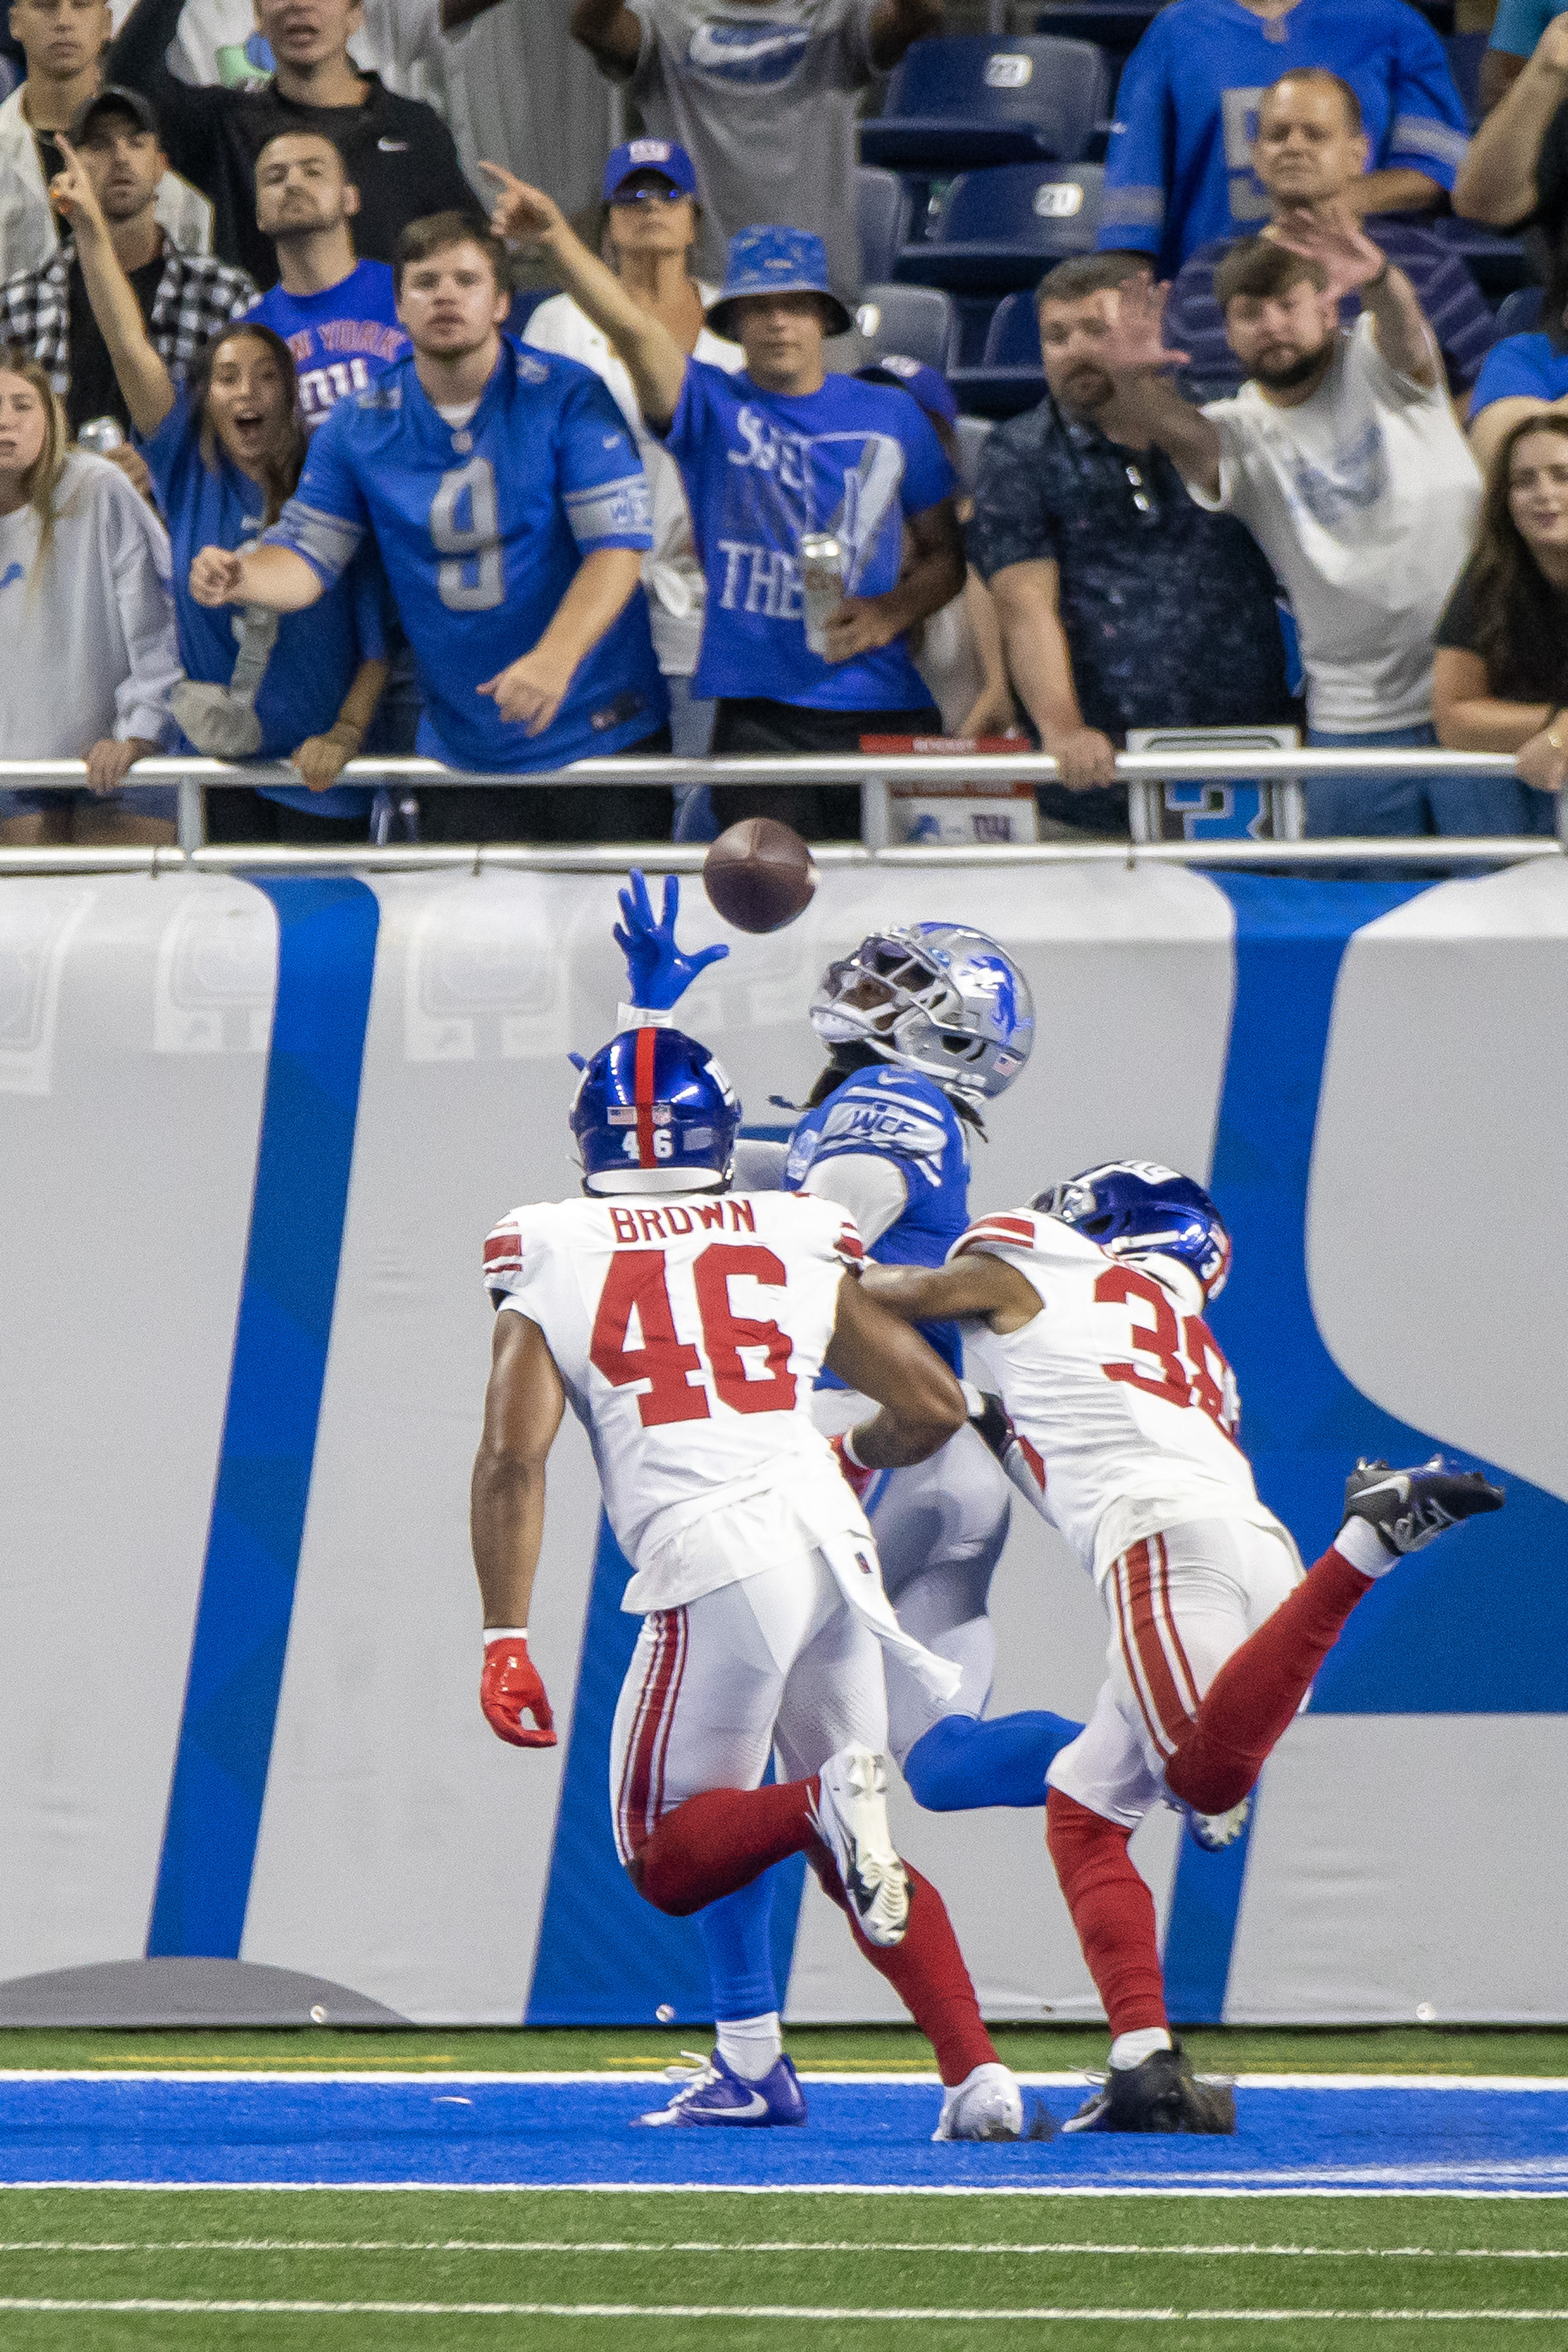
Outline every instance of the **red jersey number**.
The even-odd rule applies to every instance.
[[[787,1368],[792,1342],[775,1321],[763,1323],[734,1315],[730,1297],[730,1279],[745,1275],[768,1286],[784,1287],[788,1272],[778,1255],[759,1244],[712,1244],[694,1260],[693,1276],[703,1336],[703,1350],[678,1338],[668,1286],[664,1250],[616,1252],[601,1295],[589,1349],[592,1364],[616,1388],[647,1380],[648,1387],[637,1402],[645,1428],[711,1417],[706,1387],[688,1376],[710,1370],[721,1402],[743,1414],[794,1409],[797,1382]],[[750,1376],[742,1350],[756,1350],[763,1360],[755,1376]],[[642,1344],[633,1349],[626,1345],[635,1310]]]
[[[1131,1385],[1179,1407],[1194,1406],[1205,1412],[1227,1436],[1234,1436],[1239,1419],[1237,1391],[1229,1365],[1201,1315],[1188,1315],[1179,1322],[1167,1294],[1153,1278],[1135,1269],[1120,1265],[1097,1278],[1094,1296],[1098,1303],[1140,1308],[1129,1317],[1132,1360],[1108,1361],[1101,1367],[1109,1379]]]

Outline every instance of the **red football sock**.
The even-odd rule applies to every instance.
[[[1047,1792],[1047,1843],[1089,1970],[1105,2007],[1112,2036],[1167,2025],[1152,1895],[1126,1851],[1131,1832],[1053,1788]]]
[[[973,1988],[942,1900],[936,1888],[906,1862],[910,1889],[910,1907],[907,1932],[899,1946],[883,1948],[869,1942],[854,1917],[835,1869],[820,1849],[813,1863],[825,1892],[845,1910],[857,1945],[870,1963],[892,1985],[933,2047],[942,2084],[949,2087],[963,2082],[977,2065],[997,2062],[997,2053],[980,2016]]]
[[[1165,1770],[1171,1790],[1202,1813],[1228,1811],[1252,1789],[1268,1757],[1293,1719],[1304,1695],[1356,1604],[1374,1582],[1331,1548],[1275,1612],[1225,1662],[1199,1706],[1192,1726]]]
[[[695,1795],[664,1816],[634,1859],[629,1872],[645,1898],[667,1914],[684,1917],[753,1881],[767,1868],[790,1855],[819,1844],[809,1813],[819,1786],[813,1779],[749,1790],[720,1789]]]

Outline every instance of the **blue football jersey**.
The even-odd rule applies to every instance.
[[[1143,250],[1156,257],[1159,276],[1172,276],[1201,243],[1258,233],[1269,216],[1269,203],[1250,165],[1259,100],[1267,89],[1294,68],[1324,68],[1344,79],[1359,98],[1373,170],[1410,168],[1451,189],[1468,147],[1468,122],[1440,40],[1416,9],[1401,0],[1297,0],[1287,15],[1268,21],[1237,0],[1178,0],[1157,14],[1128,61],[1118,89],[1098,237],[1101,248]]]
[[[422,389],[412,355],[391,364],[368,389],[338,401],[313,435],[300,486],[266,540],[293,549],[330,586],[367,534],[374,535],[415,658],[425,705],[418,751],[472,772],[521,773],[627,749],[663,724],[668,709],[640,588],[579,667],[552,723],[537,736],[500,718],[495,701],[477,689],[532,647],[556,612],[584,555],[602,548],[649,549],[650,504],[639,457],[618,410],[599,379],[571,360],[526,349],[503,335],[500,359],[466,426],[447,423]]]
[[[963,1125],[950,1100],[932,1081],[900,1068],[868,1067],[851,1075],[825,1102],[803,1114],[792,1135],[783,1179],[784,1189],[799,1189],[812,1168],[831,1158],[853,1155],[885,1157],[897,1161],[909,1195],[904,1212],[868,1251],[872,1259],[886,1264],[939,1267],[968,1223],[969,1157]],[[962,1342],[956,1323],[920,1326],[929,1343],[955,1371],[962,1371]],[[840,1385],[830,1373],[823,1373],[819,1385]]]

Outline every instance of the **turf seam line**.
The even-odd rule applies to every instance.
[[[1218,2242],[1089,2242],[814,2241],[580,2241],[561,2239],[507,2241],[374,2241],[258,2239],[199,2239],[180,2241],[82,2242],[52,2240],[0,2242],[0,2254],[147,2255],[184,2253],[291,2254],[350,2253],[369,2254],[587,2255],[937,2254],[970,2257],[1096,2257],[1309,2259],[1318,2261],[1450,2260],[1500,2262],[1568,2261],[1568,2249],[1520,2248],[1346,2247]]]
[[[1261,2323],[1370,2324],[1534,2324],[1568,2322],[1568,2310],[1469,2307],[1454,2309],[1292,2307],[1228,2308],[1036,2306],[942,2306],[881,2307],[786,2305],[724,2305],[532,2302],[456,2302],[299,2299],[2,2297],[0,2311],[83,2315],[475,2316],[842,2322],[865,2324],[1067,2322],[1161,2323],[1253,2326]]]

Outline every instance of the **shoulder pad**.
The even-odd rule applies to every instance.
[[[920,1081],[909,1085],[902,1072],[887,1072],[858,1076],[836,1093],[828,1106],[814,1157],[849,1151],[878,1153],[903,1159],[925,1160],[941,1157],[956,1129],[956,1117],[939,1090]]]
[[[950,1258],[955,1258],[967,1251],[1003,1248],[1032,1250],[1038,1246],[1037,1221],[1030,1212],[995,1213],[976,1221],[960,1237],[949,1253]]]

